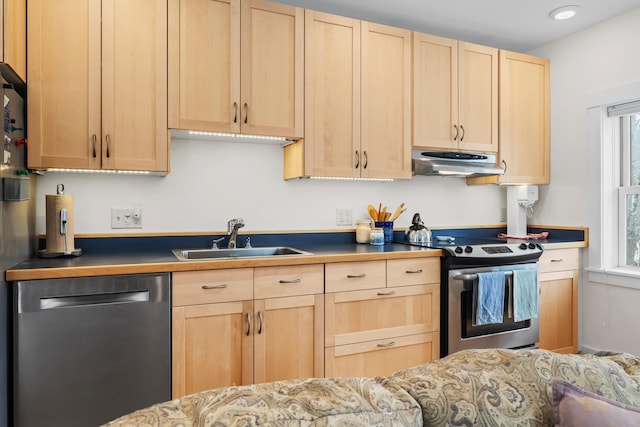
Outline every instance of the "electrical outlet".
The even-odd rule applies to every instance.
[[[113,229],[142,228],[142,213],[141,209],[121,209],[111,208],[111,228]]]
[[[500,208],[500,218],[499,222],[506,222],[507,220],[507,208]]]
[[[336,211],[336,226],[353,226],[353,214],[352,209],[346,208],[337,208]]]

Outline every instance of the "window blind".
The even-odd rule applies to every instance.
[[[607,107],[607,116],[612,117],[636,113],[640,113],[640,100],[635,101],[614,105]]]

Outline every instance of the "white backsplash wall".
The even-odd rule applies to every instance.
[[[45,233],[45,194],[55,194],[57,184],[64,184],[66,193],[74,198],[74,233],[79,234],[137,232],[145,233],[182,232],[209,232],[226,231],[227,220],[241,216],[246,222],[245,231],[326,230],[353,229],[358,218],[367,217],[365,206],[381,202],[393,211],[403,201],[409,209],[395,222],[398,228],[409,227],[414,212],[420,212],[426,226],[478,226],[499,224],[506,199],[505,189],[495,185],[467,186],[464,179],[447,177],[416,177],[410,181],[377,182],[299,180],[286,181],[282,179],[283,164],[282,148],[277,145],[261,145],[256,143],[191,140],[173,140],[171,147],[171,172],[167,177],[62,173],[52,173],[37,177],[36,206],[37,233]],[[132,208],[141,206],[143,229],[111,230],[111,208]],[[354,226],[338,227],[336,223],[336,208],[353,209]]]

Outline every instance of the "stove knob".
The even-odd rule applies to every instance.
[[[529,243],[528,246],[529,249],[535,249],[536,247],[537,246],[533,243]]]
[[[454,253],[461,254],[463,252],[463,248],[459,246],[457,247],[456,247],[454,251],[456,252]]]
[[[469,253],[473,252],[473,247],[470,246],[466,246],[464,250],[465,253]]]
[[[520,249],[522,250],[526,250],[527,248],[527,244],[525,243],[521,243],[519,246]]]

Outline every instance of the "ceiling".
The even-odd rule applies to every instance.
[[[489,46],[521,52],[527,52],[578,31],[640,6],[640,0],[427,0],[277,0],[280,2],[320,11],[346,16]],[[581,8],[575,17],[566,21],[555,21],[549,17],[549,11],[565,5],[577,5]]]

